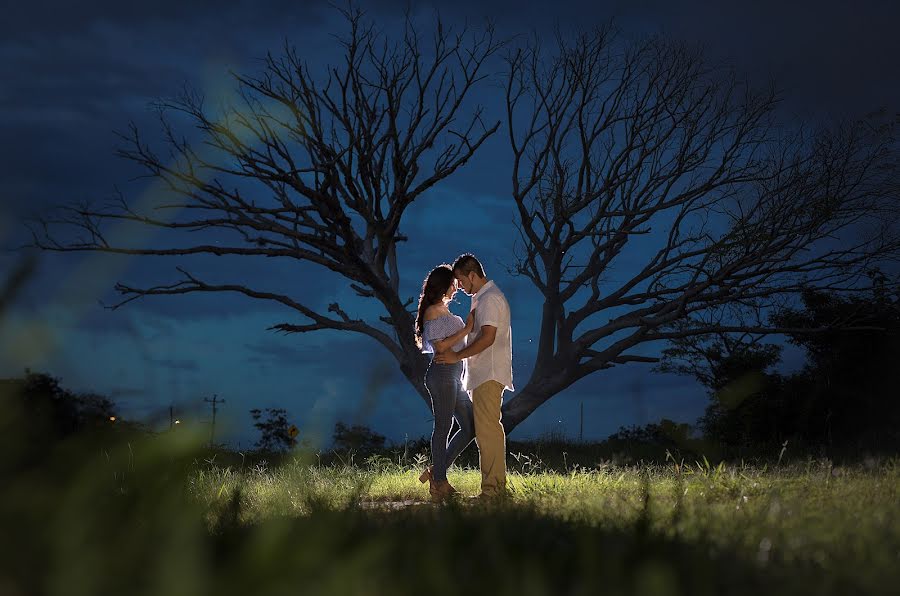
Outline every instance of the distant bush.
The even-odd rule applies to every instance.
[[[259,409],[249,410],[254,421],[254,427],[260,431],[261,435],[256,445],[259,450],[270,452],[282,452],[290,449],[297,445],[297,428],[289,422],[287,416],[287,410],[280,408],[267,408],[263,410]]]
[[[782,309],[771,317],[773,326],[796,330],[785,334],[788,342],[805,350],[808,361],[800,371],[786,376],[774,370],[782,355],[780,346],[747,342],[726,336],[678,339],[663,351],[663,360],[657,370],[693,376],[708,389],[710,403],[697,424],[709,444],[731,459],[775,452],[787,444],[805,451],[831,455],[844,454],[864,457],[869,453],[896,453],[900,446],[900,400],[895,399],[900,378],[900,294],[879,273],[873,272],[874,287],[863,295],[844,296],[822,291],[804,291],[802,309]]]
[[[101,395],[93,393],[76,393],[61,386],[59,379],[44,373],[36,373],[26,370],[25,378],[0,379],[0,399],[6,414],[1,422],[7,423],[0,428],[0,432],[16,445],[24,449],[31,460],[38,459],[48,450],[61,441],[73,436],[89,435],[94,438],[104,437],[123,431],[140,431],[140,425],[122,419],[111,400]]]
[[[351,451],[364,456],[370,455],[385,448],[386,437],[363,425],[356,425],[348,426],[341,422],[335,424],[333,436],[333,448],[337,451]]]

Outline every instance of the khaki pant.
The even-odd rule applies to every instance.
[[[475,388],[472,392],[476,442],[478,447],[482,480],[481,490],[483,494],[492,496],[504,493],[506,486],[506,441],[504,429],[501,423],[501,408],[504,385],[494,380],[489,380]]]

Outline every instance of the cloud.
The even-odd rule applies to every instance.
[[[335,331],[320,331],[308,334],[271,335],[243,345],[252,355],[247,361],[266,366],[302,366],[306,369],[341,376],[346,370],[346,358],[361,358],[366,361],[372,353],[380,349],[372,339],[354,333]]]
[[[209,2],[129,5],[111,2],[94,2],[88,6],[53,3],[52,10],[38,2],[10,5],[0,27],[0,133],[3,138],[16,140],[0,147],[0,198],[5,210],[19,216],[30,211],[41,211],[51,204],[109,195],[115,183],[121,185],[138,173],[136,167],[112,155],[119,142],[112,131],[125,129],[130,121],[136,121],[146,140],[152,143],[160,138],[159,127],[147,106],[151,100],[176,95],[186,82],[214,98],[233,92],[235,86],[229,70],[251,73],[259,69],[258,58],[271,48],[276,50],[285,36],[295,37],[301,48],[306,44],[323,45],[332,28],[320,26],[334,11],[325,2],[305,3],[271,2],[267,11],[249,3],[220,5]]]
[[[189,371],[193,372],[201,370],[197,360],[188,359],[168,358],[150,358],[148,362],[163,369]]]
[[[116,141],[111,132],[136,119],[152,140],[152,119],[144,107],[150,99],[175,93],[185,80],[206,89],[227,89],[229,66],[238,70],[259,68],[255,60],[287,34],[304,48],[316,48],[316,61],[337,55],[337,45],[328,36],[342,27],[339,14],[325,2],[299,3],[282,1],[222,5],[206,1],[188,4],[170,2],[128,5],[108,1],[77,4],[29,2],[10,5],[0,30],[0,136],[17,140],[0,147],[0,201],[35,205],[70,197],[103,196],[133,172],[111,154]],[[416,5],[415,12],[422,21],[430,20],[435,7],[449,20],[477,19],[479,15],[496,17],[505,36],[537,27],[545,33],[558,24],[562,29],[601,23],[616,15],[626,32],[667,32],[675,37],[704,44],[712,60],[732,63],[762,84],[773,74],[780,76],[791,109],[832,108],[858,114],[882,104],[895,105],[900,99],[900,80],[884,76],[885,60],[900,53],[900,40],[891,29],[900,13],[897,3],[800,2],[792,4],[765,2],[742,6],[692,1],[676,5],[658,0],[629,3],[557,2],[549,19],[545,4],[502,1],[487,3],[464,0],[449,6],[438,3]],[[499,196],[508,191],[508,152],[503,127],[473,160],[448,180],[446,186],[467,193],[485,192]],[[367,3],[366,8],[381,24],[402,18],[404,1]],[[489,108],[500,99],[495,93],[484,93]],[[492,116],[502,120],[502,109],[490,109]]]
[[[137,398],[146,395],[146,390],[137,387],[115,386],[109,389],[108,396],[113,400]]]
[[[263,2],[237,2],[224,4],[210,0],[201,0],[189,3],[166,0],[150,3],[122,3],[109,0],[95,0],[76,4],[39,1],[13,4],[7,7],[2,31],[8,39],[30,40],[39,37],[55,37],[105,26],[125,29],[144,28],[154,29],[175,28],[192,28],[197,33],[215,34],[222,37],[225,32],[239,34],[238,24],[254,29],[276,22],[293,24],[305,23],[312,27],[319,24],[329,6],[324,2],[289,2],[285,0],[267,0]],[[277,13],[278,19],[270,18]]]

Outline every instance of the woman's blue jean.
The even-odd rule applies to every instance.
[[[462,385],[463,363],[447,364],[438,364],[431,362],[425,376],[425,385],[431,397],[434,417],[434,428],[431,441],[433,470],[433,479],[438,480],[446,480],[446,470],[469,443],[474,439],[474,419],[471,400]],[[450,434],[454,417],[460,427],[451,439]]]

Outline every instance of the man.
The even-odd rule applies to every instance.
[[[506,490],[506,445],[505,434],[501,421],[502,394],[505,389],[513,391],[510,310],[506,298],[494,282],[486,278],[481,264],[472,254],[464,254],[455,261],[452,268],[461,289],[472,298],[471,311],[474,315],[474,325],[466,347],[458,352],[449,350],[436,356],[435,362],[451,364],[466,358],[467,370],[463,386],[471,394],[474,413],[475,435],[479,451],[482,476],[481,497],[495,497],[504,495]]]

